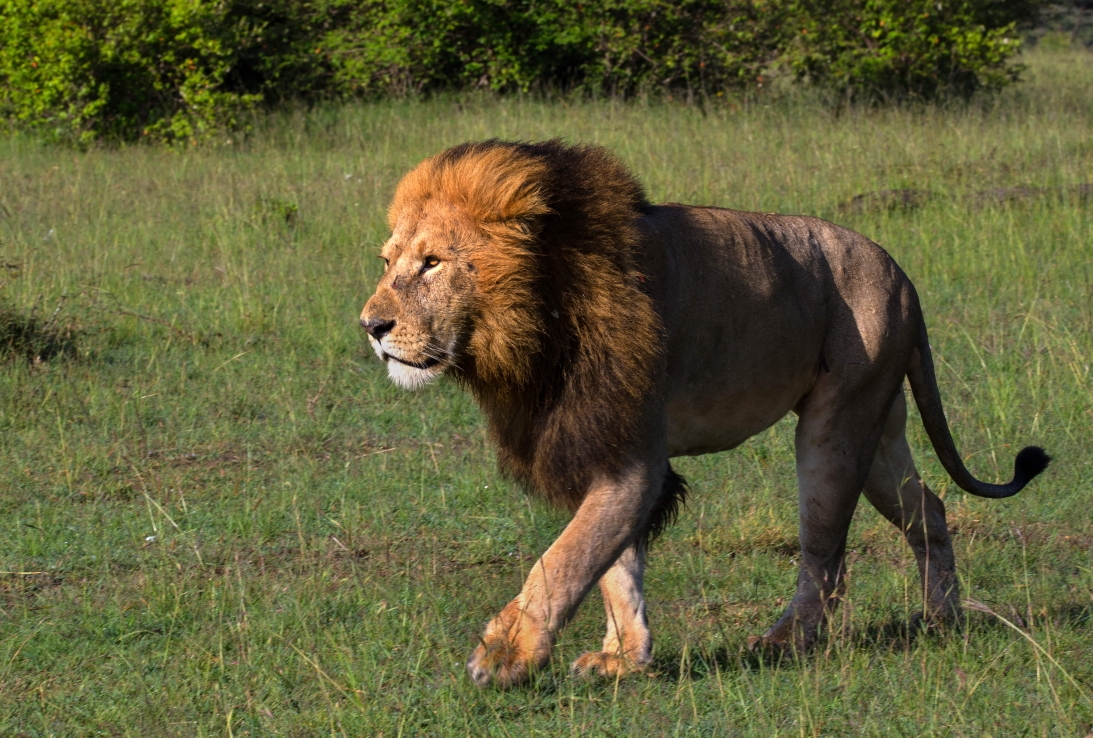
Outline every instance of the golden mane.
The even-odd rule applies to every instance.
[[[466,356],[453,374],[470,387],[486,415],[502,469],[558,505],[576,509],[597,474],[614,474],[622,464],[621,453],[639,437],[642,414],[663,360],[663,329],[638,269],[640,237],[635,223],[649,205],[641,186],[618,159],[599,146],[567,146],[558,140],[536,144],[491,141],[455,146],[421,163],[400,182],[388,214],[392,229],[405,218],[416,219],[431,206],[455,206],[485,237],[465,255],[476,276],[479,305]]]

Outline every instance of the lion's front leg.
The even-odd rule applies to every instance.
[[[600,582],[607,618],[607,631],[601,651],[585,653],[574,662],[572,669],[576,674],[618,677],[644,669],[651,661],[651,636],[646,619],[643,585],[645,554],[644,546],[636,543],[626,549],[611,568],[603,575]]]
[[[610,481],[594,485],[568,526],[534,566],[519,595],[489,623],[479,645],[470,656],[467,666],[472,678],[480,687],[492,683],[505,687],[522,682],[534,671],[547,663],[557,634],[575,612],[590,589],[631,546],[639,534],[653,497],[650,493],[648,468],[641,467]],[[622,574],[619,580],[632,579],[632,575]],[[628,626],[623,625],[623,643],[627,642],[625,633]],[[644,609],[641,605],[641,621],[644,626]],[[637,594],[640,602],[640,572]]]

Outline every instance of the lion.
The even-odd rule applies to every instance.
[[[1045,469],[1050,459],[1040,447],[1028,446],[1016,455],[1014,479],[1006,484],[988,484],[971,476],[955,446],[945,418],[918,296],[908,277],[883,249],[862,235],[821,219],[674,204],[650,205],[640,184],[617,158],[598,146],[490,141],[453,146],[416,166],[399,183],[388,213],[391,235],[381,250],[386,269],[359,320],[394,383],[416,389],[445,374],[471,391],[485,416],[501,470],[536,494],[572,512],[572,520],[535,565],[518,595],[489,623],[466,665],[476,684],[517,685],[547,663],[557,635],[598,581],[608,625],[601,649],[583,654],[572,666],[577,674],[617,677],[650,665],[652,644],[643,595],[643,572],[650,541],[672,522],[689,489],[669,459],[732,449],[794,411],[801,550],[796,592],[780,618],[752,645],[775,650],[809,648],[843,591],[848,528],[860,494],[903,533],[917,560],[923,587],[925,615],[951,619],[961,612],[954,556],[942,501],[921,481],[906,440],[905,376],[940,462],[959,488],[981,497],[1011,497]]]

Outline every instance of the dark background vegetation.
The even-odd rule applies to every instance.
[[[623,97],[656,94],[701,101],[738,89],[769,90],[772,83],[795,80],[838,93],[838,98],[928,99],[999,88],[1016,79],[1021,67],[1010,62],[1044,7],[1042,0],[525,0],[43,0],[0,0],[0,115],[49,139],[78,142],[142,139],[194,142],[244,127],[253,108],[289,103],[416,95],[448,90],[549,91]],[[1081,16],[1082,6],[1073,1],[1048,13],[1061,22]]]

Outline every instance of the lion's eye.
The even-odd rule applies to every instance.
[[[426,256],[423,261],[423,265],[422,270],[423,272],[427,270],[431,269],[439,265],[440,261],[437,257],[433,256]]]
[[[385,268],[385,272],[389,266],[389,260],[387,257],[379,256],[384,262]]]

